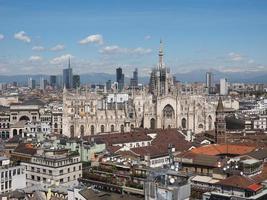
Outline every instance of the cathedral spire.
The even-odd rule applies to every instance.
[[[159,68],[163,68],[163,54],[164,56],[163,49],[163,44],[162,39],[160,39],[160,43],[159,54],[158,53],[159,57]]]
[[[217,107],[216,112],[223,112],[224,110],[223,104],[221,96],[219,98]]]

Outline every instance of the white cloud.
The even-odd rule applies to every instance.
[[[152,52],[152,49],[147,49],[140,47],[137,48],[129,50],[133,53],[140,54],[148,54]]]
[[[3,40],[4,39],[4,35],[2,34],[0,34],[0,40]]]
[[[106,46],[102,48],[99,52],[101,53],[108,54],[121,53],[125,50],[116,45],[111,45],[113,46]]]
[[[248,63],[251,64],[255,62],[253,59],[249,59]]]
[[[103,44],[104,40],[103,42],[103,38],[102,35],[98,34],[94,34],[96,35],[90,35],[83,39],[79,41],[79,44],[83,45],[86,44],[92,43],[101,44],[99,45]]]
[[[18,40],[20,40],[24,42],[30,43],[31,42],[31,38],[25,33],[27,32],[21,31],[19,32],[14,34],[14,38]]]
[[[62,55],[58,57],[53,58],[50,62],[52,64],[59,64],[66,63],[67,62],[69,58],[73,58],[74,57],[70,54],[65,54],[63,55]]]
[[[29,61],[36,62],[41,61],[44,59],[42,57],[38,56],[30,56],[29,59]]]
[[[52,51],[60,51],[65,49],[65,46],[61,44],[59,44],[55,46],[50,49]]]
[[[146,40],[150,40],[151,39],[151,35],[147,35],[143,38]]]
[[[33,45],[32,50],[37,51],[44,51],[46,49],[42,46],[34,46]]]
[[[232,52],[228,54],[231,60],[234,61],[241,61],[245,59],[245,56],[242,55],[238,53]]]
[[[140,54],[138,55],[148,54],[152,52],[152,51],[153,50],[148,48],[148,49],[140,47],[136,48],[123,48],[116,45],[111,45],[113,46],[106,46],[102,48],[99,52],[105,54]]]

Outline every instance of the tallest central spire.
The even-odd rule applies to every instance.
[[[159,55],[158,53],[159,57],[159,68],[163,68],[163,54],[164,56],[163,49],[163,43],[161,39],[160,42]]]

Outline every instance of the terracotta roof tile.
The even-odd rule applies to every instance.
[[[230,177],[220,181],[217,184],[219,185],[235,187],[245,189],[249,189],[248,187],[255,183],[256,182],[252,179],[244,176],[236,175],[232,175],[234,176],[230,176]]]
[[[257,147],[253,146],[249,146],[240,144],[210,144],[212,145],[207,145],[200,147],[192,149],[191,152],[198,154],[213,155],[229,154],[234,155],[242,155],[247,154],[253,151]]]

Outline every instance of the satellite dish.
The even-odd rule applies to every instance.
[[[174,178],[170,178],[170,180],[169,180],[172,185],[175,181],[175,179]]]

